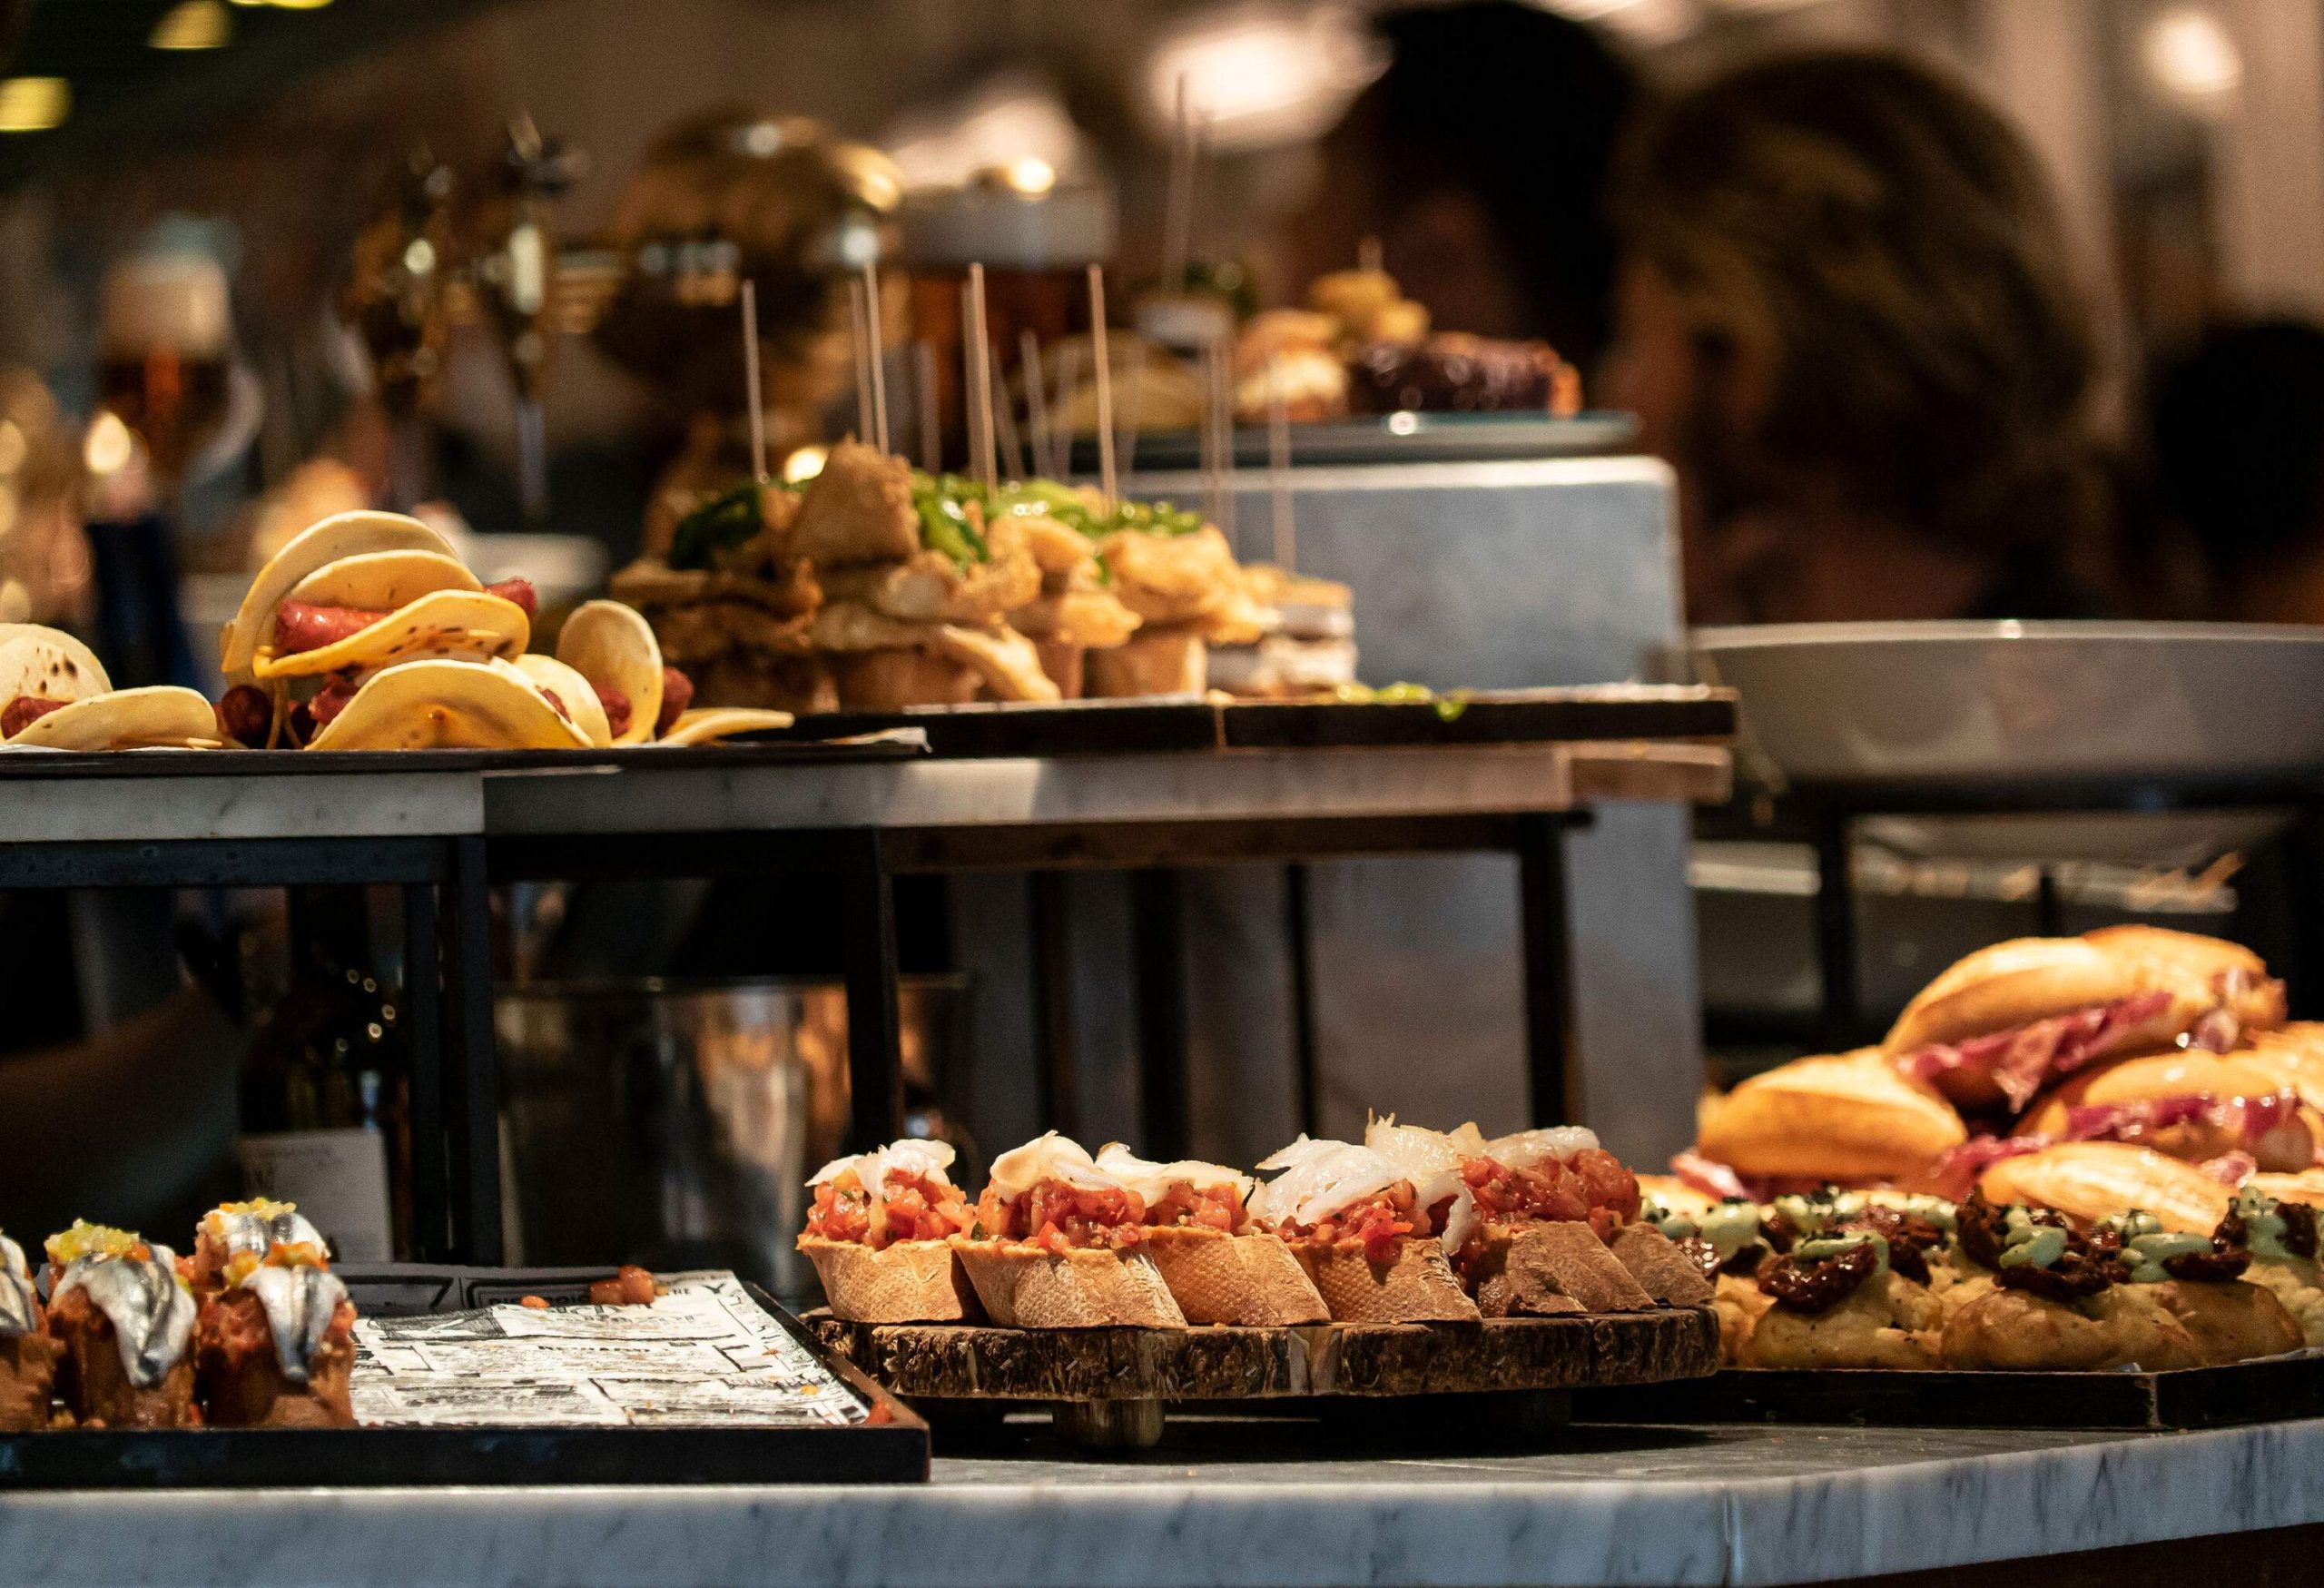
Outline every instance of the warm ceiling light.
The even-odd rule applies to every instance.
[[[194,51],[219,48],[230,42],[232,19],[221,0],[182,0],[161,16],[148,40],[151,47],[161,50]]]
[[[272,5],[280,9],[300,11],[319,9],[330,4],[332,0],[269,0]]]
[[[1317,136],[1335,123],[1351,99],[1385,66],[1385,58],[1359,21],[1345,12],[1261,5],[1213,10],[1183,25],[1157,44],[1146,65],[1148,123],[1158,134],[1173,133],[1181,90],[1190,113],[1216,149],[1240,151]]]
[[[813,478],[821,473],[826,463],[828,453],[824,447],[810,445],[798,448],[786,459],[782,468],[783,478],[786,483],[796,485]]]
[[[2147,71],[2166,94],[2198,106],[2230,98],[2241,84],[2244,68],[2240,49],[2216,15],[2205,6],[2185,5],[2157,15],[2147,27],[2141,42],[2141,54]]]
[[[0,133],[21,133],[45,130],[61,124],[70,114],[72,101],[70,84],[63,78],[25,76],[0,79]]]

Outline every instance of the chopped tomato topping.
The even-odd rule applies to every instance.
[[[1461,1174],[1472,1190],[1480,1218],[1487,1222],[1588,1221],[1601,1238],[1610,1238],[1617,1228],[1636,1218],[1640,1203],[1635,1175],[1611,1155],[1597,1149],[1585,1149],[1564,1160],[1548,1159],[1516,1169],[1482,1157],[1463,1160]]]
[[[1077,1187],[1057,1179],[1042,1179],[1022,1193],[1005,1200],[989,1186],[978,1206],[978,1220],[986,1238],[1028,1244],[1051,1251],[1086,1248],[1116,1249],[1135,1246],[1143,1240],[1146,1208],[1142,1198],[1124,1189]]]
[[[1394,1261],[1397,1241],[1405,1236],[1429,1236],[1435,1228],[1427,1213],[1416,1207],[1414,1189],[1410,1182],[1400,1181],[1368,1198],[1353,1203],[1311,1226],[1285,1225],[1277,1232],[1286,1238],[1332,1244],[1361,1241],[1368,1261],[1383,1267]]]
[[[850,1169],[817,1188],[807,1222],[807,1233],[828,1239],[866,1245],[878,1251],[903,1240],[941,1239],[966,1231],[970,1221],[962,1191],[948,1184],[939,1184],[917,1173],[894,1171],[886,1178],[886,1197],[879,1208],[872,1208],[855,1171]]]
[[[1247,1216],[1241,1194],[1232,1183],[1197,1190],[1187,1181],[1175,1181],[1164,1197],[1147,1210],[1146,1222],[1151,1227],[1211,1228],[1231,1234],[1244,1228]]]

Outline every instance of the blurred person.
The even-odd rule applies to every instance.
[[[1440,329],[1494,337],[1541,339],[1586,371],[1602,352],[1610,326],[1615,246],[1604,216],[1604,182],[1621,123],[1641,95],[1636,74],[1590,28],[1513,0],[1467,0],[1392,11],[1375,23],[1392,59],[1321,145],[1322,168],[1311,202],[1287,232],[1295,294],[1317,275],[1355,265],[1362,239],[1378,239],[1384,266]]]
[[[1825,53],[1776,59],[1729,73],[1672,101],[1640,127],[1616,164],[1617,228],[1626,248],[1619,285],[1615,401],[1640,415],[1644,446],[1678,468],[1689,616],[1695,622],[2092,616],[2099,605],[2072,572],[2082,543],[2102,519],[2105,498],[2083,422],[2095,359],[2059,224],[2031,152],[1995,113],[1960,85],[1896,55]]]
[[[2145,438],[2153,474],[2156,526],[2142,550],[2163,567],[2156,582],[2175,587],[2191,614],[2227,621],[2324,624],[2324,329],[2290,319],[2223,323],[2204,333],[2196,345],[2162,366],[2152,386]]]

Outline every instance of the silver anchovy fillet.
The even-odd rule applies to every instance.
[[[260,1267],[241,1281],[241,1286],[258,1295],[267,1315],[280,1367],[285,1379],[297,1386],[308,1383],[311,1366],[339,1304],[347,1299],[347,1289],[338,1276],[320,1267],[296,1266]]]
[[[127,1256],[88,1255],[72,1260],[56,1287],[54,1300],[82,1288],[113,1325],[123,1366],[133,1386],[152,1388],[183,1356],[197,1309],[191,1294],[177,1282],[174,1255],[167,1246],[150,1245],[151,1256],[143,1262]]]

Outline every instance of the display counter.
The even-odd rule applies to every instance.
[[[2201,1580],[2199,1560],[2313,1559],[2314,1538],[2275,1531],[2324,1524],[2324,1420],[2181,1434],[1827,1428],[1570,1428],[1543,1454],[1356,1453],[1328,1458],[1312,1429],[1238,1424],[1228,1438],[1198,1429],[1135,1460],[1084,1461],[1041,1444],[1007,1455],[940,1457],[927,1486],[55,1493],[0,1494],[0,1540],[21,1580],[51,1584],[945,1584],[966,1588],[1174,1588],[1180,1584],[1751,1584],[1851,1578],[2045,1556],[2083,1555],[1994,1575],[1993,1581]],[[2265,1534],[2231,1545],[2152,1546],[2229,1533]]]

